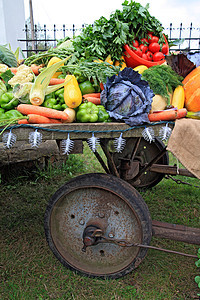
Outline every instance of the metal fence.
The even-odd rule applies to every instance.
[[[33,53],[37,53],[40,51],[46,51],[51,47],[55,47],[57,44],[57,40],[63,39],[67,36],[71,38],[81,33],[81,32],[85,25],[83,24],[81,28],[79,26],[78,28],[73,24],[71,28],[67,28],[65,24],[63,24],[62,28],[57,28],[54,23],[53,28],[47,28],[46,24],[43,27],[35,25],[34,28],[34,35],[31,35],[31,31],[26,24],[23,30],[25,33],[25,39],[19,39],[17,40],[23,44],[21,48],[23,52],[27,57]],[[189,27],[184,27],[182,22],[179,27],[174,27],[172,23],[170,23],[170,26],[164,29],[164,33],[168,36],[168,40],[172,42],[180,40],[180,42],[178,45],[170,47],[170,51],[184,51],[191,52],[200,51],[200,27],[193,27],[192,22]],[[34,39],[31,39],[31,36],[34,36]]]

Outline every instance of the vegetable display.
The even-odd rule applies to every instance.
[[[5,116],[7,112],[15,110],[21,113],[23,117],[14,119],[20,123],[58,123],[81,122],[108,122],[112,120],[124,122],[131,126],[135,126],[161,120],[174,120],[180,117],[185,117],[186,110],[190,112],[197,112],[197,115],[188,114],[187,117],[193,116],[198,118],[200,109],[199,85],[200,79],[200,69],[195,67],[184,55],[169,55],[168,37],[164,35],[161,23],[154,17],[150,16],[148,4],[144,8],[140,3],[126,0],[122,4],[122,10],[117,10],[112,13],[109,18],[102,17],[95,21],[93,25],[87,25],[80,34],[72,39],[68,37],[58,42],[57,47],[51,48],[45,52],[39,52],[25,59],[24,64],[17,66],[13,53],[4,46],[0,46],[0,83],[0,125],[5,124]],[[187,65],[187,72],[182,71],[182,65]],[[185,78],[179,75],[188,73]]]

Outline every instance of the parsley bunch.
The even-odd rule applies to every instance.
[[[121,10],[117,10],[111,14],[109,20],[102,16],[100,19],[95,21],[93,25],[89,25],[83,29],[82,33],[74,39],[73,44],[76,51],[82,56],[86,58],[91,56],[95,56],[103,60],[110,54],[112,55],[112,60],[120,60],[121,56],[123,52],[123,47],[125,44],[132,45],[132,41],[137,38],[139,41],[146,36],[148,31],[153,32],[153,34],[159,37],[161,42],[165,40],[164,39],[162,33],[164,29],[159,21],[155,17],[151,16],[148,10],[149,6],[148,4],[144,7],[139,3],[132,1],[125,0],[122,5],[123,9]]]

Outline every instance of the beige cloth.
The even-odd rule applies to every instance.
[[[198,178],[200,179],[200,120],[183,118],[184,119],[176,119],[175,126],[170,137],[168,142],[167,149],[175,155],[175,156],[185,167],[187,169]]]

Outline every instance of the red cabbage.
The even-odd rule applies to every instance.
[[[105,107],[111,117],[117,120],[123,120],[127,124],[131,126],[135,126],[140,125],[145,123],[149,123],[148,114],[151,108],[152,99],[154,95],[153,91],[151,90],[147,81],[141,79],[141,75],[137,72],[130,68],[124,68],[118,75],[114,75],[106,80],[108,81],[104,85],[104,89],[101,93],[101,102]]]

